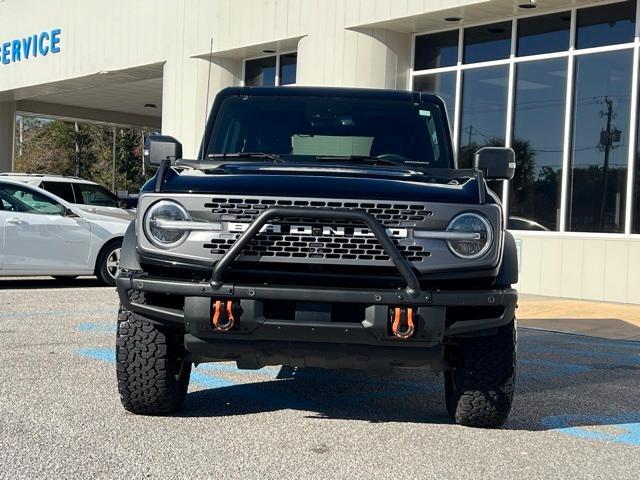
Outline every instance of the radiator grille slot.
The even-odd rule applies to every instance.
[[[251,222],[263,211],[274,206],[308,207],[346,209],[366,212],[372,215],[386,227],[397,227],[417,222],[423,222],[434,213],[425,205],[409,203],[381,202],[335,201],[292,200],[274,199],[260,199],[217,197],[203,205],[213,213],[216,220],[230,221]],[[339,221],[320,221],[316,219],[305,219],[306,222],[329,224],[340,223]],[[302,219],[287,218],[285,223],[293,223],[302,221]]]

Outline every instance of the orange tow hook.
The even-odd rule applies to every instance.
[[[407,308],[397,307],[394,310],[394,316],[391,330],[394,336],[403,339],[407,339],[413,336],[415,332],[414,315],[412,306]]]
[[[233,310],[233,301],[226,301],[224,311],[223,308],[222,301],[218,300],[214,302],[212,318],[211,320],[213,327],[218,331],[225,332],[229,331],[236,325],[236,321]]]

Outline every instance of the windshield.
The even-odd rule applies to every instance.
[[[356,157],[379,157],[413,169],[424,168],[452,168],[452,161],[442,115],[438,105],[415,105],[407,101],[336,97],[317,97],[258,96],[249,98],[235,97],[226,98],[222,103],[215,122],[207,149],[207,155],[256,152],[280,155],[284,160],[299,161],[318,160],[328,162],[339,158],[356,161]]]

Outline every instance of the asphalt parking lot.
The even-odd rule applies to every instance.
[[[470,429],[451,424],[444,409],[441,379],[433,374],[406,372],[383,376],[358,373],[268,368],[255,372],[238,371],[233,364],[202,365],[193,371],[189,396],[181,412],[172,417],[138,417],[125,412],[119,404],[114,368],[114,338],[117,297],[113,289],[100,287],[91,279],[61,284],[47,280],[0,280],[0,478],[323,478],[636,478],[640,469],[640,343],[608,340],[524,329],[519,329],[519,365],[515,406],[507,426],[497,430]]]

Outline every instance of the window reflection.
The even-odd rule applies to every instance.
[[[511,22],[508,21],[489,25],[485,25],[471,28],[464,29],[464,63],[474,63],[502,59],[509,58],[511,49]]]
[[[582,9],[577,11],[577,35],[576,44],[577,48],[586,48],[632,42],[634,38],[635,30],[636,0],[629,0],[624,2],[596,7]]]
[[[414,82],[413,90],[433,93],[441,97],[445,102],[449,124],[453,128],[455,112],[456,72],[442,73],[415,77]]]
[[[435,34],[425,35],[416,37],[415,44],[415,51],[414,70],[420,70],[444,67],[456,65],[458,60],[458,30],[454,30]]]
[[[554,14],[522,19],[518,21],[517,36],[518,34],[517,53],[518,56],[524,56],[542,54],[567,50],[569,46],[570,32],[571,12],[562,12]]]
[[[504,146],[506,119],[508,80],[508,66],[492,67],[467,70],[463,75],[463,86],[460,131],[459,168],[471,168],[473,164],[473,155],[480,148],[484,146]],[[502,182],[489,182],[489,187],[501,198],[502,192]]]
[[[571,231],[598,232],[623,232],[627,167],[627,142],[629,131],[632,50],[577,56],[574,100],[571,185],[569,189],[567,229]]]
[[[466,70],[463,75],[463,86],[460,131],[460,168],[471,168],[474,152],[484,146],[504,146],[504,140],[506,121],[507,91],[508,83],[508,66],[503,66]]]
[[[521,63],[517,66],[515,100],[514,123],[512,146],[516,154],[516,169],[514,178],[510,184],[509,216],[534,222],[549,230],[558,230],[563,155],[564,117],[566,91],[567,59],[555,59],[551,60]],[[512,228],[516,229],[523,228],[531,229],[528,222],[514,222]]]

